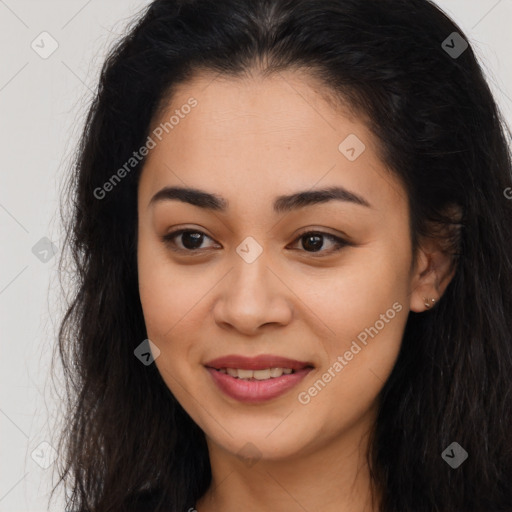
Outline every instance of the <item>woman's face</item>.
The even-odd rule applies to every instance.
[[[360,120],[344,117],[315,92],[315,83],[291,71],[270,79],[227,80],[204,75],[179,88],[167,113],[152,126],[150,150],[140,181],[138,196],[138,264],[140,295],[148,336],[161,352],[154,361],[168,387],[213,444],[234,455],[251,449],[260,458],[277,459],[310,453],[367,432],[375,420],[376,398],[395,363],[414,292],[414,275],[409,228],[409,214],[405,190],[376,156],[374,138]],[[164,241],[163,237],[181,229],[190,230]],[[161,192],[168,187],[178,187],[182,192]],[[314,192],[335,188],[331,196]]]

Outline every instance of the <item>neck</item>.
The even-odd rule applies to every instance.
[[[196,507],[198,512],[233,512],[246,511],[300,512],[318,510],[325,512],[378,512],[378,499],[372,500],[370,475],[366,457],[368,446],[368,430],[361,434],[361,424],[337,439],[331,440],[323,446],[308,446],[292,456],[278,459],[262,458],[258,460],[245,462],[208,439],[208,444],[212,474],[212,482],[207,492],[198,502]]]

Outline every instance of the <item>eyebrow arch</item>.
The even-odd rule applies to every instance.
[[[274,212],[278,214],[290,211],[315,204],[325,203],[334,200],[347,202],[371,208],[370,203],[363,197],[340,186],[334,186],[328,188],[297,192],[290,195],[283,195],[276,198],[273,205]],[[151,199],[148,206],[154,205],[155,203],[168,200],[176,200],[196,206],[205,209],[222,212],[225,212],[229,208],[229,203],[224,197],[194,188],[171,186],[173,187],[165,187],[156,193]]]

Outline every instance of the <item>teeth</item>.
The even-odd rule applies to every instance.
[[[251,378],[254,376],[254,372],[250,370],[240,369],[237,370],[238,376],[238,378],[245,379]]]
[[[270,378],[271,376],[270,372],[272,371],[270,369],[266,369],[264,370],[253,371],[254,375],[253,375],[256,380],[265,380]]]
[[[281,376],[283,374],[284,370],[280,368],[272,368],[268,371],[270,372],[270,377],[274,378],[277,377]]]
[[[284,374],[287,375],[293,373],[293,370],[288,368],[270,368],[262,370],[249,370],[243,369],[223,368],[218,371],[228,374],[233,377],[246,380],[250,379],[261,380],[267,380],[267,379],[280,377]]]

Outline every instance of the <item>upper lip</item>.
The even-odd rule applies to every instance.
[[[238,355],[228,355],[214,359],[206,363],[205,366],[217,369],[227,368],[253,370],[261,370],[271,368],[289,368],[295,370],[299,370],[308,367],[314,367],[311,363],[291,359],[279,356],[269,355],[264,354],[254,357],[249,357]]]

